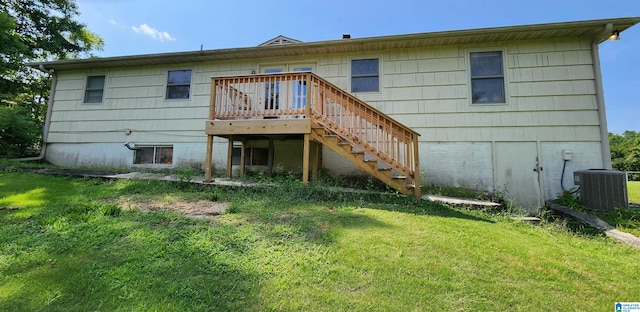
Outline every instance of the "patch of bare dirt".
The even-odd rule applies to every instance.
[[[192,217],[211,217],[216,216],[224,212],[229,207],[230,203],[228,202],[216,202],[204,200],[192,201],[170,201],[172,202],[165,201],[143,200],[141,201],[134,201],[126,202],[121,204],[122,208],[135,209],[145,212],[154,211],[172,211],[179,212]]]

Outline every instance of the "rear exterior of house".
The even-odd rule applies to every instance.
[[[597,47],[613,30],[621,31],[639,22],[639,18],[618,19],[484,29],[304,43],[281,36],[259,47],[52,62],[31,65],[55,72],[50,113],[46,128],[46,159],[55,164],[75,167],[174,168],[190,166],[205,169],[206,142],[205,123],[209,117],[211,101],[211,77],[239,76],[310,71],[418,133],[419,168],[422,184],[439,184],[505,193],[519,205],[534,207],[561,193],[561,175],[565,164],[564,187],[572,187],[572,171],[594,168],[610,168],[605,110]],[[272,157],[277,170],[300,171],[303,166],[303,142],[299,140],[276,140]],[[322,166],[334,174],[357,174],[359,168],[325,148],[322,152]],[[267,164],[268,142],[258,140],[248,143],[245,158],[248,165],[263,166]],[[212,165],[217,171],[225,167],[228,151],[226,138],[214,137]],[[124,146],[125,141],[135,143],[133,150]],[[233,160],[238,162],[239,154],[234,150]]]

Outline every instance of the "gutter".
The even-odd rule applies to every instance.
[[[41,150],[39,155],[35,157],[12,159],[10,160],[17,161],[39,161],[43,159],[46,155],[46,151],[51,118],[54,102],[55,93],[57,84],[57,77],[53,69],[45,69],[44,65],[40,64],[38,68],[43,72],[50,74],[52,77],[52,79],[49,97],[47,105],[48,105],[44,124],[42,137]]]
[[[593,60],[593,67],[595,80],[596,102],[600,127],[602,164],[603,169],[612,170],[611,154],[608,136],[608,127],[606,113],[604,94],[604,90],[602,80],[602,76],[599,53],[599,44],[605,41],[609,36],[613,30],[613,23],[607,23],[604,28],[601,34],[592,41],[591,49]]]

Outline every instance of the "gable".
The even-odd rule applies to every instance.
[[[259,46],[267,46],[282,45],[298,43],[302,43],[302,41],[301,41],[281,35],[278,36],[263,43],[258,45]]]

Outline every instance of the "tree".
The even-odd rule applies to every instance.
[[[0,43],[0,57],[2,62],[0,64],[0,101],[4,96],[16,92],[16,85],[11,79],[11,77],[16,77],[21,67],[21,63],[27,50],[27,46],[21,41],[19,36],[14,29],[16,26],[15,20],[5,12],[0,11]]]
[[[621,135],[609,133],[609,138],[611,153],[612,165],[613,169],[621,171],[640,171],[640,132],[630,131],[626,131]],[[632,175],[628,176],[632,179],[640,180],[640,175]]]
[[[79,13],[75,0],[1,0],[0,8],[0,107],[23,108],[14,110],[12,114],[21,114],[39,124],[43,123],[50,83],[49,75],[37,71],[27,67],[26,62],[66,59],[92,56],[91,51],[102,49],[104,42],[99,36],[87,30],[85,26],[75,20]],[[6,129],[0,128],[0,133],[8,133]]]
[[[84,25],[74,20],[79,13],[74,0],[3,0],[0,4],[0,11],[5,12],[15,21],[15,31],[26,48],[25,55],[27,59],[47,59],[51,58],[60,59],[71,58],[81,56],[85,52],[89,52],[95,49],[100,49],[103,45],[102,38],[88,31]]]

